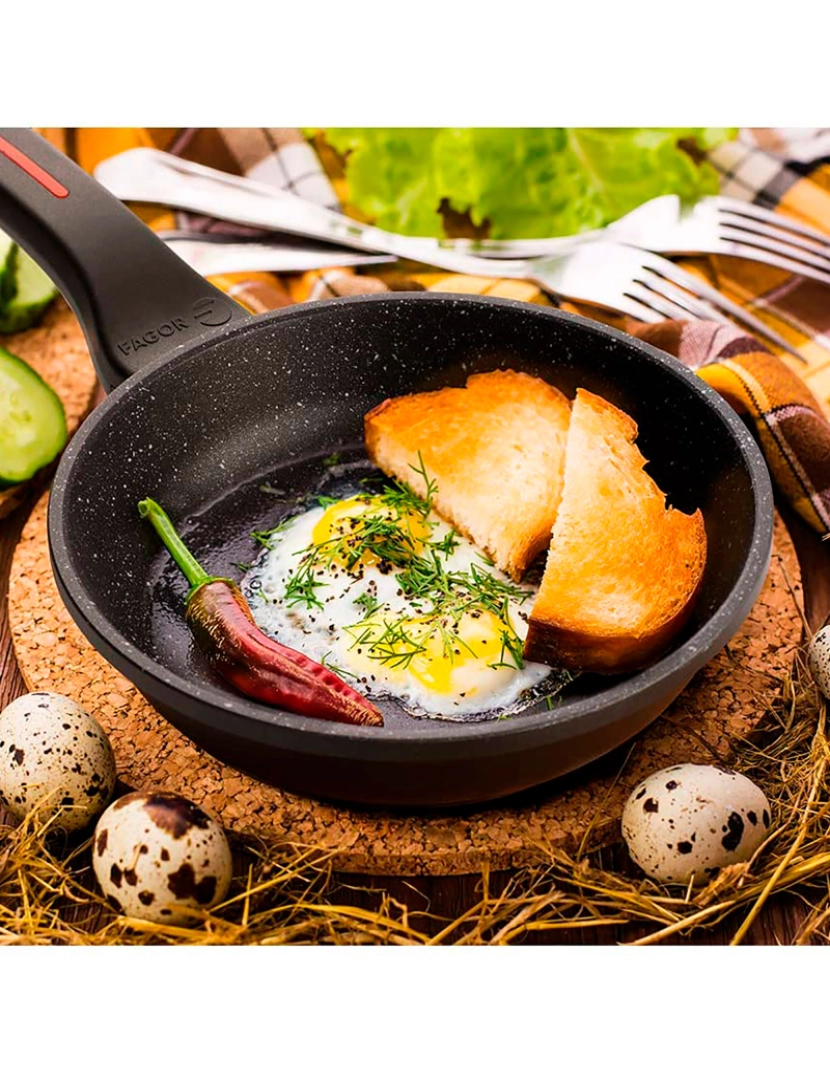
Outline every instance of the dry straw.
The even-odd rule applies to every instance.
[[[31,817],[18,826],[0,826],[0,944],[503,944],[533,941],[541,932],[549,942],[560,932],[612,926],[639,944],[647,944],[714,927],[730,916],[735,945],[743,941],[771,896],[780,892],[798,892],[807,912],[791,943],[830,942],[830,796],[825,707],[801,658],[760,730],[751,741],[737,745],[734,766],[751,777],[765,789],[773,810],[774,829],[750,862],[731,867],[702,889],[660,886],[637,875],[604,869],[602,852],[592,851],[590,830],[575,857],[553,849],[541,852],[539,866],[515,872],[503,888],[494,889],[488,873],[482,873],[478,902],[455,921],[443,920],[424,914],[416,891],[408,905],[383,892],[355,892],[355,903],[342,902],[351,892],[333,876],[331,855],[305,849],[278,847],[246,836],[231,836],[238,870],[228,899],[205,913],[197,926],[173,929],[115,915],[102,905],[90,868],[90,840],[71,850],[64,843],[47,838],[46,827]]]

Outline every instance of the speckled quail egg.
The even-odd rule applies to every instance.
[[[807,657],[809,666],[814,679],[823,695],[830,700],[830,626],[825,626],[820,629],[812,639],[808,648]]]
[[[169,792],[135,792],[122,797],[112,804],[99,819],[93,839],[93,868],[101,890],[116,910],[128,916],[170,925],[188,925],[202,909],[221,901],[226,896],[232,876],[232,857],[224,831],[214,819],[190,800]]]
[[[17,698],[0,713],[0,796],[15,817],[20,819],[37,806],[39,818],[48,819],[58,810],[52,827],[71,832],[90,824],[111,800],[116,778],[115,759],[108,738],[95,718],[66,696],[50,692],[33,692]]]
[[[680,764],[655,773],[637,785],[626,803],[622,818],[622,832],[632,859],[653,879],[668,883],[687,883],[694,874],[696,883],[704,884],[722,867],[749,860],[770,829],[770,804],[762,790],[744,775],[717,766]]]

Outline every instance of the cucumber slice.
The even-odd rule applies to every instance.
[[[6,306],[13,298],[17,290],[16,273],[19,250],[16,244],[4,233],[0,230],[0,316]]]
[[[67,441],[67,428],[62,402],[55,392],[22,360],[0,347],[0,488],[12,486],[31,478],[39,469],[48,464],[60,453]]]
[[[47,275],[22,249],[17,255],[16,286],[16,293],[0,311],[0,333],[14,333],[28,329],[38,323],[45,310],[57,294],[57,290]]]

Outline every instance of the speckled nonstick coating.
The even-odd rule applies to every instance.
[[[85,423],[62,458],[50,500],[49,534],[54,573],[64,602],[90,642],[176,726],[214,756],[275,785],[330,798],[373,804],[434,806],[470,803],[498,797],[568,773],[627,741],[654,719],[737,630],[760,591],[767,569],[772,541],[772,493],[763,458],[743,422],[705,383],[669,356],[611,328],[558,311],[494,298],[417,293],[366,296],[304,305],[255,319],[239,318],[177,350],[163,343],[153,360],[116,389]],[[293,715],[244,699],[215,677],[193,646],[183,620],[184,583],[136,511],[137,500],[150,495],[164,505],[210,572],[241,578],[236,562],[249,562],[255,548],[249,532],[273,524],[288,500],[324,474],[324,459],[338,449],[347,461],[360,455],[363,414],[388,396],[464,383],[469,373],[513,366],[550,380],[571,396],[581,386],[608,398],[635,418],[649,470],[675,506],[703,508],[710,554],[693,619],[664,658],[641,673],[610,679],[581,676],[550,710],[544,702],[511,719],[457,723],[412,718],[396,706],[383,702],[385,728],[360,728]],[[112,350],[95,361],[111,372]],[[100,321],[91,341],[101,347]]]

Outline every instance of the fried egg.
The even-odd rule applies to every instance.
[[[365,491],[337,501],[325,499],[265,534],[256,534],[266,548],[242,580],[242,588],[258,626],[270,636],[326,665],[369,698],[395,698],[411,713],[451,719],[505,715],[525,707],[550,674],[551,668],[522,660],[522,646],[537,587],[516,584],[494,567],[484,554],[434,513],[429,500],[421,500],[402,484],[375,494]]]

